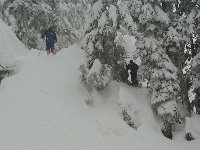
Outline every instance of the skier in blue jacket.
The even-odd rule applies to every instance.
[[[55,46],[54,45],[57,41],[57,39],[55,31],[55,27],[53,26],[51,27],[46,31],[42,34],[41,38],[45,40],[46,40],[46,48],[47,54],[50,54],[50,52],[53,52],[51,53],[56,54]]]

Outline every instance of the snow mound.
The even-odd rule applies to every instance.
[[[186,142],[183,138],[183,132],[172,141],[167,139],[162,136],[161,132],[147,99],[147,91],[144,89],[134,88],[122,83],[112,82],[108,88],[104,91],[99,92],[95,91],[91,94],[94,98],[94,105],[90,107],[86,105],[85,100],[88,96],[86,89],[81,85],[79,77],[80,76],[79,65],[84,62],[83,51],[77,46],[72,47],[59,51],[56,56],[46,56],[45,52],[41,52],[34,50],[30,51],[20,72],[15,75],[5,79],[0,87],[0,150],[64,150],[68,149],[73,150],[125,150],[131,150],[135,148],[139,150],[155,150],[157,149],[168,150],[166,149],[175,150],[179,149],[184,150],[188,149],[199,150],[199,143],[198,139],[191,142]],[[119,104],[128,105],[126,104],[133,103],[136,115],[134,119],[139,122],[137,130],[129,127],[123,120],[121,114],[121,108]],[[197,117],[194,122],[199,124]],[[197,125],[194,130],[198,130]]]
[[[28,50],[25,47],[19,40],[6,24],[0,19],[0,54],[0,65],[4,66],[5,67],[12,68],[16,68],[26,54]]]

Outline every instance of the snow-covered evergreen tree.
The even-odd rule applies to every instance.
[[[56,11],[57,21],[56,19],[58,38],[59,43],[60,41],[61,47],[66,47],[75,43],[77,43],[81,40],[83,36],[82,31],[83,26],[82,26],[85,20],[85,14],[87,7],[88,6],[84,3],[76,3],[78,4],[71,3],[59,2],[57,5]]]
[[[186,115],[190,116],[192,108],[190,107],[190,103],[188,93],[191,87],[191,79],[189,67],[189,64],[193,56],[197,54],[193,41],[194,41],[194,37],[196,37],[195,28],[197,22],[196,22],[195,18],[197,11],[197,1],[188,1],[183,0],[177,1],[167,1],[167,0],[162,2],[162,7],[168,15],[170,19],[171,24],[168,28],[167,33],[164,37],[165,41],[165,45],[168,56],[169,56],[173,63],[178,69],[178,77],[180,89],[178,93],[180,101],[183,103]]]
[[[161,118],[164,125],[165,130],[169,131],[179,118],[179,114],[176,100],[179,87],[177,80],[177,68],[175,67],[166,53],[165,45],[165,41],[163,40],[163,36],[170,22],[168,16],[162,9],[159,2],[153,1],[146,1],[143,3],[139,1],[134,1],[132,5],[132,14],[133,18],[138,24],[138,30],[141,34],[137,36],[137,41],[136,43],[137,49],[135,53],[137,55],[141,58],[141,65],[139,70],[140,78],[148,80],[150,85],[150,96],[151,104],[154,110],[156,110],[158,114]]]
[[[199,74],[200,70],[200,52],[193,58],[192,62],[192,66],[191,64],[192,68],[193,79],[193,83],[194,89],[200,87],[200,72]]]
[[[44,3],[40,4],[38,1],[30,0],[23,0],[25,1],[16,0],[13,4],[8,7],[8,12],[11,17],[12,15],[11,24],[13,27],[14,25],[14,31],[19,39],[28,46],[34,48],[38,48],[37,45],[38,47],[37,41],[41,41],[40,34],[41,31],[44,31],[48,24],[50,25],[55,24],[55,17],[50,6]]]
[[[87,21],[84,28],[85,30],[85,36],[83,42],[82,47],[85,51],[87,58],[87,64],[86,68],[89,70],[92,69],[95,61],[98,60],[102,66],[105,66],[105,70],[110,70],[107,68],[111,68],[111,75],[113,79],[119,79],[119,69],[125,65],[126,52],[124,46],[124,35],[131,34],[135,32],[136,28],[130,15],[128,9],[125,5],[117,5],[117,1],[113,1],[99,0],[92,6],[90,14],[86,19]],[[110,74],[109,72],[106,73]]]
[[[89,69],[83,65],[80,68],[82,73],[83,73],[81,77],[82,80],[87,86],[88,91],[92,91],[93,88],[96,88],[98,90],[104,89],[108,84],[110,80],[111,76],[110,72],[110,68],[105,64],[101,64],[99,60],[97,59],[96,58],[91,69]]]
[[[15,0],[12,4],[8,3],[4,3],[3,15],[5,22],[13,27],[16,34],[19,39],[29,47],[34,48],[40,49],[44,48],[42,41],[40,37],[43,32],[53,25],[56,26],[57,32],[58,43],[57,44],[59,48],[63,48],[73,44],[79,42],[82,37],[82,33],[81,29],[84,22],[85,16],[86,4],[82,2],[75,5],[74,3],[67,3],[63,1],[53,0],[55,1],[43,0],[38,1],[34,0],[25,0],[23,1],[19,0]]]
[[[193,57],[191,63],[191,70],[192,74],[193,88],[195,89],[199,87],[200,85],[200,77],[199,73],[200,69],[200,3],[199,1],[198,5],[194,5],[196,6],[195,16],[193,22],[194,20],[195,30],[195,39],[192,39],[191,49]]]
[[[193,57],[191,63],[191,70],[192,74],[193,88],[195,89],[199,87],[200,85],[200,77],[199,73],[200,69],[200,2],[196,5],[195,9],[196,8],[194,20],[194,26],[195,24],[194,30],[195,28],[195,35],[194,33],[195,39],[190,40],[192,41],[191,48],[191,52]]]

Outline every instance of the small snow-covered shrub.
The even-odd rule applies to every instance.
[[[185,138],[187,141],[191,141],[195,139],[191,133],[189,132],[190,133],[186,133]]]
[[[0,82],[1,84],[1,80],[7,76],[9,72],[9,70],[1,65],[0,66]]]
[[[137,110],[136,112],[132,105],[126,105],[129,107],[123,107],[122,110],[122,116],[124,121],[131,127],[135,129],[137,129],[138,126],[136,116]]]
[[[93,63],[93,66],[89,69],[83,65],[80,66],[80,70],[82,73],[81,78],[82,82],[86,85],[87,89],[90,91],[94,88],[98,89],[96,90],[101,90],[107,87],[110,81],[111,77],[111,72],[110,68],[106,65],[102,65],[97,58]]]
[[[137,108],[136,102],[132,101],[132,96],[129,95],[125,89],[121,88],[120,87],[119,94],[119,103],[121,110],[121,114],[124,121],[131,127],[135,129],[137,129],[140,124],[139,113],[138,106]]]

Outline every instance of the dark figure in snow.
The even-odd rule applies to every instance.
[[[199,114],[200,114],[200,87],[199,87],[194,90],[195,94],[195,98],[192,102],[192,108],[194,105],[196,109],[196,113]]]
[[[42,37],[45,41],[46,39],[46,48],[47,54],[50,54],[51,51],[53,54],[56,54],[55,46],[54,45],[57,41],[57,39],[55,31],[55,27],[53,26],[51,27],[46,31],[42,34],[41,39]]]
[[[131,78],[132,85],[137,86],[138,86],[137,73],[139,67],[135,62],[134,64],[133,60],[130,60],[129,64],[126,66],[126,69],[127,71],[130,70]]]

